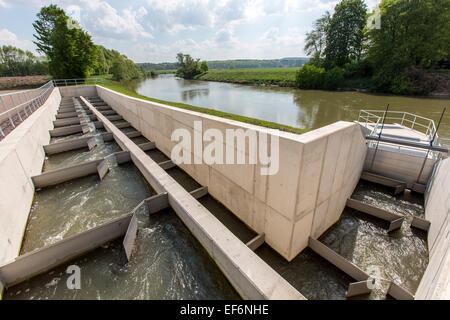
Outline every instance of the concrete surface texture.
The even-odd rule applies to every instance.
[[[40,174],[45,156],[42,146],[48,144],[50,139],[49,130],[53,128],[53,121],[61,99],[59,90],[55,87],[45,103],[0,142],[0,185],[0,264],[12,259],[18,256],[22,240],[34,194],[34,188],[31,177],[35,175]]]
[[[259,234],[265,233],[266,242],[285,258],[290,261],[307,246],[309,235],[316,238],[338,220],[347,200],[359,180],[367,150],[359,125],[341,121],[325,127],[300,135],[280,131],[276,133],[279,137],[279,170],[277,174],[269,176],[260,175],[259,164],[224,165],[212,164],[179,164],[183,169],[203,186],[208,186],[209,193],[221,202],[251,228]],[[97,86],[98,95],[127,121],[148,139],[155,142],[158,149],[170,157],[172,148],[178,143],[170,140],[173,130],[180,128],[187,129],[194,137],[194,121],[202,121],[203,132],[209,128],[219,129],[225,136],[225,129],[246,129],[257,132],[265,130],[261,127],[195,112],[134,98]],[[240,151],[234,144],[235,152],[248,152],[248,148]],[[86,95],[92,90],[85,87]],[[191,158],[195,160],[192,153]]]
[[[415,297],[417,299],[450,299],[450,158],[438,162],[434,170],[434,174],[427,191],[425,195],[426,199],[425,206],[425,218],[431,222],[428,233],[429,259],[429,263],[418,288]]]

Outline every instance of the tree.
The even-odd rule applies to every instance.
[[[37,15],[38,19],[33,24],[37,34],[33,36],[38,40],[34,42],[38,47],[39,51],[45,53],[49,59],[49,70],[51,75],[55,78],[68,78],[87,77],[95,67],[97,52],[89,34],[71,22],[69,27],[70,18],[66,16],[63,10],[54,5],[50,5],[47,7],[43,7]]]
[[[431,67],[441,60],[449,59],[450,29],[450,0],[418,0],[414,1],[404,0],[383,0],[379,6],[381,22],[381,28],[368,30],[367,33],[369,42],[368,59],[376,68],[374,79],[375,89],[382,91],[409,94],[425,94],[433,88],[425,69]]]
[[[47,62],[38,57],[34,56],[30,51],[25,51],[19,48],[11,46],[4,46],[0,48],[0,76],[16,76],[39,75],[43,75],[48,74],[48,69]]]
[[[343,0],[335,7],[335,11],[330,21],[329,28],[327,29],[325,54],[326,58],[326,66],[329,68],[333,66],[343,66],[344,64],[353,60],[360,61],[363,45],[364,36],[363,32],[366,22],[367,7],[362,0]]]
[[[200,66],[201,71],[204,73],[208,71],[209,69],[208,63],[205,61],[203,61]]]
[[[306,42],[304,50],[307,55],[312,57],[315,61],[319,61],[323,56],[324,51],[326,43],[326,37],[330,23],[331,16],[328,10],[323,16],[315,21],[314,25],[314,29],[310,32],[306,34]]]
[[[117,51],[104,49],[110,52],[108,59],[111,59],[112,67],[109,69],[112,74],[114,79],[118,81],[128,81],[134,79],[138,79],[144,76],[144,71],[139,67],[131,60],[124,55],[121,54]]]
[[[193,79],[194,77],[207,71],[208,65],[206,61],[200,63],[200,59],[196,59],[192,58],[189,54],[178,53],[177,58],[178,62],[176,75],[183,78],[188,79]]]
[[[50,5],[46,7],[42,7],[40,11],[37,15],[38,19],[32,24],[37,34],[33,34],[37,41],[33,41],[37,46],[39,51],[44,54],[48,56],[51,54],[53,45],[51,40],[57,19],[62,16],[65,16],[64,10],[59,8],[55,5]]]

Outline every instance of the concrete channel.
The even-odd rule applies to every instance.
[[[445,231],[448,226],[448,207],[441,189],[448,181],[448,160],[439,162],[422,196],[408,190],[414,188],[411,182],[363,171],[370,155],[358,124],[340,122],[300,136],[281,132],[276,133],[280,139],[280,173],[262,178],[256,173],[258,166],[240,165],[233,170],[225,166],[197,164],[177,166],[170,158],[170,131],[179,126],[195,133],[194,121],[200,119],[209,127],[230,128],[239,127],[260,132],[261,128],[127,97],[99,86],[56,88],[47,116],[57,111],[48,125],[49,140],[42,139],[41,169],[27,172],[35,194],[30,210],[20,215],[28,219],[18,258],[12,251],[2,258],[0,265],[0,285],[6,288],[4,299],[48,298],[77,299],[110,298],[141,299],[385,299],[410,299],[441,298],[448,288],[442,289],[448,248]],[[63,279],[68,265],[78,265],[94,286],[80,294],[67,289]],[[438,277],[430,277],[430,269],[438,273]],[[431,205],[439,214],[427,210]],[[379,246],[367,245],[376,240]],[[60,98],[59,108],[53,108]]]

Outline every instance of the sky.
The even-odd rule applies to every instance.
[[[94,42],[123,53],[136,62],[175,62],[177,52],[187,53],[203,60],[247,59],[276,59],[286,57],[304,57],[305,33],[311,30],[313,22],[327,10],[331,12],[339,1],[331,0],[152,0],[31,0],[0,0],[0,45],[13,45],[36,53],[36,46],[32,43],[34,30],[32,24],[42,6],[56,4],[65,10],[67,14],[80,22],[81,27],[91,35]],[[380,0],[364,0],[371,11]]]

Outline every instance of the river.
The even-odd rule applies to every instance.
[[[252,86],[226,83],[181,79],[169,74],[146,79],[142,81],[129,83],[128,86],[132,87],[137,93],[149,97],[174,102],[179,102],[273,122],[304,129],[315,129],[341,120],[350,121],[357,120],[359,109],[384,110],[389,103],[391,111],[406,111],[433,119],[437,125],[441,112],[445,106],[450,107],[450,98],[430,98],[384,95],[356,92],[339,92],[316,90],[303,90],[291,88]],[[446,113],[439,130],[440,136],[450,138],[450,108]]]

